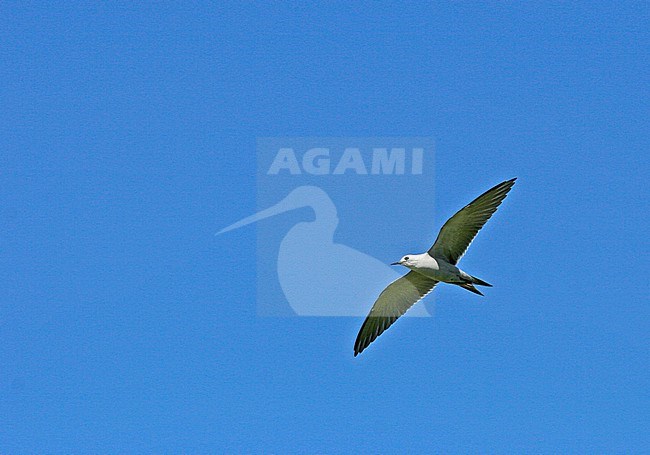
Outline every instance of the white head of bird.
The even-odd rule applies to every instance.
[[[419,261],[422,255],[420,254],[408,254],[400,259],[400,260],[391,264],[392,265],[402,265],[408,268],[413,268],[418,267]]]

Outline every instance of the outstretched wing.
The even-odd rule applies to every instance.
[[[451,264],[455,265],[465,252],[478,232],[497,209],[515,183],[516,177],[497,185],[484,193],[459,211],[446,222],[441,229],[435,242],[428,252],[433,257],[438,257],[444,259]]]
[[[354,353],[355,357],[366,348],[412,306],[430,292],[438,282],[414,271],[410,271],[409,273],[393,282],[381,293],[363,324],[355,342]]]

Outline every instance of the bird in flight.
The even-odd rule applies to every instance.
[[[355,357],[365,349],[413,305],[427,295],[440,282],[454,284],[476,294],[483,295],[474,285],[492,287],[488,283],[465,272],[456,266],[479,231],[497,209],[513,186],[517,178],[513,178],[495,186],[478,197],[451,217],[442,227],[435,242],[427,252],[420,254],[408,254],[392,265],[401,265],[410,269],[408,273],[390,284],[381,293],[371,309],[360,330],[354,345],[354,353]]]

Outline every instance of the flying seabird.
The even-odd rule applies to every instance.
[[[433,290],[439,282],[454,284],[476,294],[483,295],[474,285],[491,287],[490,284],[459,269],[456,265],[479,231],[497,209],[513,186],[517,178],[513,178],[497,185],[484,193],[459,211],[446,222],[441,229],[435,242],[427,252],[420,254],[410,254],[390,265],[401,265],[410,269],[407,274],[388,285],[379,296],[361,327],[354,346],[354,357],[358,355],[412,306]]]

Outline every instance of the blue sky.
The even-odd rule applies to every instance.
[[[648,236],[649,118],[648,7],[642,3],[508,4],[453,3],[421,4],[335,3],[312,7],[297,3],[269,4],[165,3],[156,5],[69,3],[53,5],[15,2],[0,6],[0,221],[3,230],[0,245],[0,451],[7,453],[169,452],[290,453],[642,452],[650,449]],[[520,177],[509,198],[473,244],[461,267],[494,284],[483,298],[446,285],[435,290],[435,318],[403,318],[357,359],[351,349],[362,318],[258,317],[256,310],[256,231],[254,226],[216,237],[217,230],[256,211],[256,137],[343,137],[422,136],[435,138],[434,212],[409,218],[408,178],[394,191],[404,195],[393,208],[395,231],[358,232],[343,214],[336,237],[386,262],[426,248],[445,219],[488,187],[513,176]],[[296,211],[285,222],[310,215]]]

